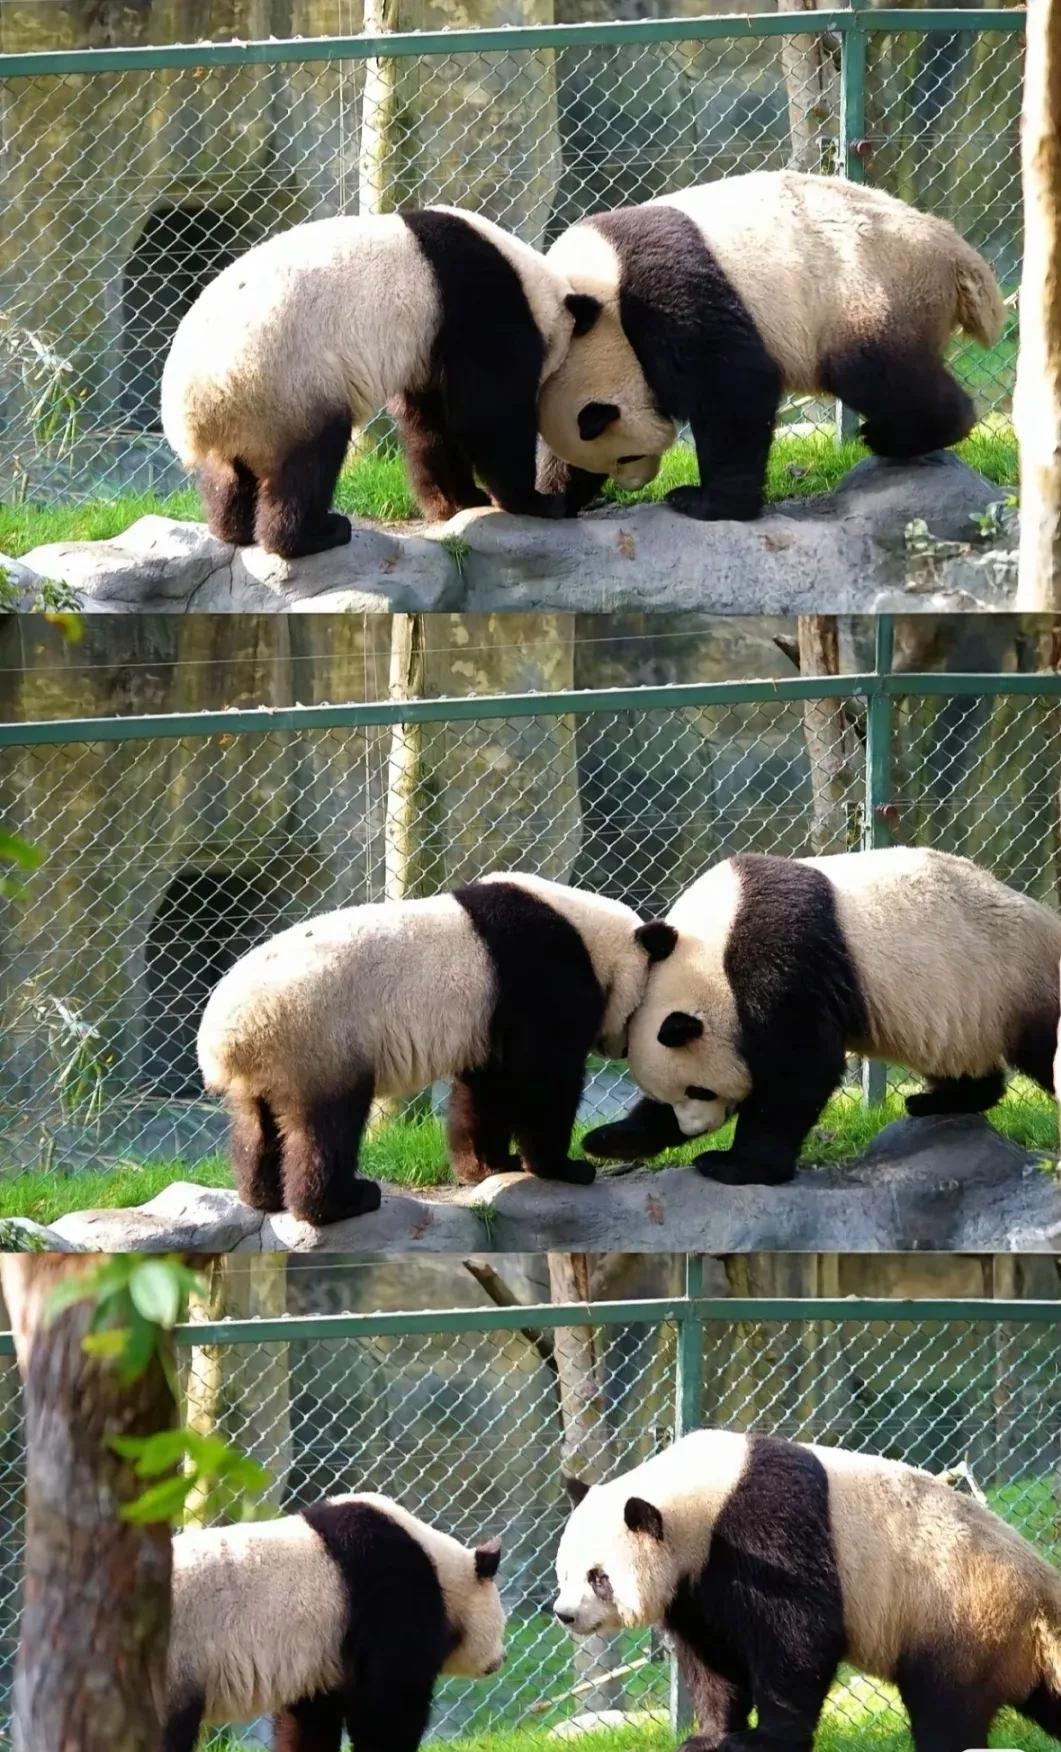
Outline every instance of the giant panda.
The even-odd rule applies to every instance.
[[[526,1168],[540,1177],[586,1184],[595,1178],[592,1164],[569,1158],[570,1140],[583,1087],[586,1055],[596,1046],[608,1057],[625,1056],[627,1024],[643,993],[649,954],[637,938],[638,914],[619,902],[530,875],[498,873],[437,897],[358,906],[309,919],[254,947],[224,975],[207,1000],[198,1034],[199,1063],[207,1090],[225,1096],[231,1112],[231,1153],[242,1198],[259,1210],[284,1209],[318,1225],[379,1208],[379,1186],[356,1177],[360,1139],[374,1098],[414,1094],[438,1079],[454,1078],[448,1120],[450,1161],[464,1183],[520,1165],[508,1152],[514,1135]]]
[[[344,1724],[354,1747],[416,1752],[428,1723],[434,1687],[441,1673],[477,1677],[495,1672],[502,1664],[505,1615],[496,1584],[501,1545],[495,1539],[472,1550],[421,1521],[384,1496],[361,1493],[339,1496],[278,1520],[183,1532],[173,1539],[172,1607],[163,1752],[193,1752],[202,1724],[245,1723],[262,1714],[273,1714],[275,1752],[338,1752]]]
[[[573,1508],[557,1553],[556,1616],[578,1636],[658,1625],[670,1633],[700,1728],[684,1752],[809,1752],[825,1699],[841,1660],[897,1686],[909,1715],[916,1752],[962,1752],[987,1745],[992,1718],[1009,1704],[1056,1738],[1061,1737],[1061,1576],[994,1513],[924,1472],[895,1461],[759,1435],[706,1430],[691,1434],[633,1470],[593,1487],[571,1481]],[[747,1731],[753,1707],[759,1724]]]
[[[928,1080],[928,1090],[906,1100],[912,1115],[986,1111],[1002,1098],[1007,1064],[1051,1091],[1059,1015],[1058,962],[1061,951],[1061,919],[1033,899],[1011,890],[970,861],[929,849],[892,848],[801,859],[746,853],[713,866],[680,897],[664,921],[647,922],[638,933],[653,961],[642,1004],[629,1025],[630,1074],[646,1096],[623,1120],[588,1133],[583,1147],[596,1157],[637,1158],[720,1128],[735,1110],[737,1126],[731,1149],[705,1152],[695,1160],[702,1175],[730,1184],[781,1183],[793,1178],[802,1141],[843,1076],[846,1051],[904,1065]]]
[[[1005,317],[992,271],[946,220],[920,212],[881,191],[836,178],[763,171],[723,180],[581,220],[556,239],[546,258],[576,290],[603,302],[605,315],[572,348],[543,388],[538,417],[544,444],[569,468],[544,467],[551,487],[565,486],[570,512],[589,501],[609,474],[628,486],[652,477],[673,434],[672,421],[688,421],[696,447],[700,485],[675,488],[666,497],[673,508],[700,519],[754,519],[761,509],[767,460],[782,394],[791,391],[837,396],[865,417],[860,436],[884,458],[909,458],[953,444],[969,433],[976,417],[972,402],[943,365],[943,349],[956,326],[987,347],[997,341]]]
[[[560,365],[574,331],[583,332],[598,314],[593,298],[573,294],[557,269],[531,248],[478,215],[439,207],[397,214],[329,218],[298,225],[256,245],[212,280],[181,320],[165,365],[161,398],[163,430],[185,466],[198,469],[212,533],[228,543],[253,543],[289,559],[348,542],[350,520],[328,509],[353,430],[390,402],[404,443],[414,487],[425,515],[436,520],[489,501],[474,480],[478,472],[498,507],[544,517],[562,514],[562,502],[536,492],[537,400],[541,379]]]

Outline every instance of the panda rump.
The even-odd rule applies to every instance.
[[[668,1629],[692,1678],[706,1744],[746,1727],[749,1710],[758,1708],[760,1735],[808,1750],[828,1690],[841,1659],[899,1688],[911,1718],[916,1752],[959,1752],[985,1745],[995,1711],[1010,1704],[1056,1737],[1061,1735],[1061,1575],[994,1513],[928,1474],[893,1460],[757,1435],[706,1429],[689,1435],[631,1472],[572,1495],[577,1504],[563,1534],[557,1556],[558,1614],[578,1631],[659,1625]]]

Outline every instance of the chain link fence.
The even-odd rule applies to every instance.
[[[0,493],[84,497],[171,490],[185,481],[158,428],[161,367],[176,324],[206,281],[267,233],[323,215],[443,201],[481,211],[538,246],[586,214],[705,180],[788,165],[864,179],[951,220],[992,262],[1012,308],[1005,338],[991,352],[956,344],[955,365],[989,419],[1008,421],[1016,352],[1016,298],[1021,250],[1019,143],[1022,11],[880,14],[858,8],[805,17],[790,14],[298,40],[0,55]],[[783,416],[802,430],[831,427],[836,411],[823,401],[799,400]]]
[[[1054,674],[921,675],[878,672],[837,678],[713,684],[0,726],[0,819],[47,854],[19,901],[4,903],[0,941],[0,1170],[109,1166],[123,1160],[201,1162],[224,1150],[224,1113],[202,1094],[194,1051],[198,1020],[211,986],[242,952],[277,929],[329,908],[445,889],[493,869],[527,870],[622,898],[647,916],[664,910],[708,864],[744,850],[800,855],[896,843],[932,845],[971,857],[1014,886],[1056,906],[1060,876],[1061,678]],[[596,1120],[622,1109],[631,1092],[618,1066],[597,1065],[589,1078],[584,1117]]]
[[[445,1739],[549,1729],[572,1717],[613,1709],[668,1712],[669,1661],[660,1637],[637,1633],[577,1647],[551,1616],[554,1556],[566,1511],[561,1476],[603,1477],[636,1464],[685,1429],[703,1424],[755,1430],[888,1455],[937,1473],[965,1466],[989,1503],[1053,1562],[1061,1558],[1061,1304],[711,1301],[680,1297],[655,1301],[211,1323],[179,1331],[186,1417],[202,1430],[216,1430],[269,1467],[272,1482],[263,1512],[281,1513],[349,1489],[379,1489],[468,1543],[499,1532],[504,1542],[501,1582],[510,1617],[507,1662],[497,1677],[478,1683],[442,1681],[432,1733]],[[5,1338],[0,1390],[6,1411],[0,1466],[0,1714],[9,1695],[17,1634],[22,1458],[14,1364]],[[864,1677],[845,1676],[828,1704],[836,1745],[851,1752],[903,1727],[902,1711],[892,1690]],[[262,1744],[262,1723],[237,1744]],[[196,1518],[210,1520],[210,1503],[199,1502]]]

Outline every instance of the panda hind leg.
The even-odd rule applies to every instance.
[[[1000,1068],[981,1077],[933,1078],[928,1080],[928,1086],[924,1091],[908,1096],[905,1103],[908,1114],[915,1117],[986,1112],[1001,1100],[1005,1092],[1006,1081],[1004,1072]]]
[[[910,459],[952,446],[968,435],[976,421],[975,406],[966,392],[949,373],[932,345],[902,353],[884,344],[864,342],[829,360],[823,367],[823,387],[864,416],[860,436],[875,455],[896,460]]]
[[[373,1079],[367,1075],[342,1094],[317,1099],[298,1110],[278,1114],[283,1141],[283,1173],[286,1208],[297,1218],[319,1227],[374,1211],[381,1206],[380,1186],[357,1176],[359,1148],[373,1098]]]
[[[268,1102],[260,1097],[230,1097],[230,1156],[241,1200],[254,1209],[267,1212],[278,1212],[284,1209],[282,1161],[282,1140],[275,1116]]]
[[[207,511],[209,531],[219,540],[238,546],[248,546],[254,543],[259,484],[256,476],[240,458],[230,459],[209,456],[200,468],[198,475],[199,490]]]
[[[273,1719],[273,1752],[340,1752],[343,1726],[343,1705],[340,1697],[328,1694],[301,1700],[285,1710],[278,1712]]]
[[[195,1752],[203,1720],[205,1700],[201,1693],[184,1698],[180,1703],[171,1703],[165,1716],[160,1746],[162,1752]]]
[[[347,410],[324,421],[312,438],[288,448],[269,472],[260,479],[255,529],[256,539],[263,549],[285,559],[294,559],[340,546],[351,541],[350,519],[329,509],[338,478],[349,447],[353,419]]]
[[[390,409],[397,425],[413,490],[425,517],[432,521],[446,521],[462,509],[489,506],[489,496],[476,483],[470,460],[458,444],[446,420],[442,394],[436,390],[419,393],[407,393],[392,403]]]
[[[930,1656],[902,1657],[896,1670],[896,1683],[909,1716],[915,1752],[966,1752],[970,1748],[986,1747],[991,1726],[1002,1701],[996,1693],[979,1684],[960,1684],[948,1678],[937,1652]]]

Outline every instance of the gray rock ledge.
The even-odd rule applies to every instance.
[[[384,1185],[380,1212],[316,1230],[287,1216],[264,1216],[243,1206],[234,1192],[175,1183],[143,1208],[70,1214],[52,1225],[61,1245],[104,1251],[318,1251],[363,1253],[605,1251],[683,1252],[838,1251],[1061,1252],[1061,1177],[1047,1164],[1016,1146],[977,1116],[899,1121],[884,1129],[857,1163],[802,1171],[789,1186],[729,1188],[706,1181],[689,1167],[604,1172],[590,1188],[543,1182],[524,1174],[494,1176],[478,1187],[411,1193]]]
[[[32,550],[18,563],[18,583],[28,606],[37,581],[56,580],[77,591],[87,612],[305,612],[684,611],[791,615],[805,613],[940,612],[1011,608],[1016,590],[1012,526],[981,542],[974,521],[1006,494],[945,451],[905,464],[869,458],[854,466],[832,494],[776,505],[756,523],[697,523],[659,504],[607,508],[559,523],[485,510],[467,511],[442,526],[356,526],[350,545],[294,562],[217,542],[202,525],[147,515],[111,541],[50,543]],[[924,524],[928,539],[911,551],[906,532],[911,524]]]

